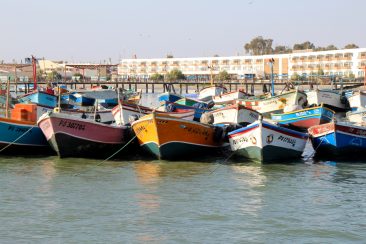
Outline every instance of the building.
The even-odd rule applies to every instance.
[[[121,79],[134,78],[148,79],[152,75],[156,73],[165,74],[174,69],[178,69],[190,79],[208,78],[211,74],[217,74],[222,71],[226,71],[239,79],[255,76],[261,78],[266,77],[272,72],[269,63],[270,58],[274,60],[273,67],[274,74],[279,78],[288,77],[295,75],[308,75],[322,73],[325,75],[335,75],[343,77],[364,77],[366,64],[366,48],[359,48],[355,49],[347,49],[315,52],[311,50],[303,50],[300,52],[295,52],[288,54],[279,54],[256,56],[207,57],[187,58],[171,58],[149,59],[122,59],[118,67],[118,74]]]

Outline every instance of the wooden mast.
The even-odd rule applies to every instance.
[[[9,108],[10,92],[10,76],[9,76],[7,81],[6,92],[6,112],[5,110],[6,114],[6,118],[9,118]]]

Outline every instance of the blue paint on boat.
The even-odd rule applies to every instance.
[[[311,136],[311,141],[314,149],[317,155],[324,156],[329,158],[340,157],[354,158],[355,157],[362,157],[366,149],[366,134],[356,134],[354,132],[358,130],[363,130],[364,133],[366,133],[364,126],[358,128],[351,125],[342,124],[341,126],[351,129],[348,131],[344,131],[337,129],[337,123],[335,126],[336,129],[330,131],[319,136]]]
[[[199,106],[190,106],[174,103],[169,102],[165,101],[163,105],[165,108],[170,107],[174,109],[174,108],[181,109],[194,109],[195,113],[194,114],[194,120],[196,121],[200,121],[200,119],[203,113],[212,111],[211,109],[203,108]],[[172,111],[174,111],[173,109]]]
[[[279,114],[271,114],[271,119],[279,124],[283,125],[287,125],[292,124],[301,126],[305,128],[309,128],[311,123],[311,121],[318,120],[321,122],[319,123],[325,123],[329,122],[333,119],[334,115],[334,111],[331,110],[325,107],[313,107],[315,108],[311,108],[303,109],[291,112]]]
[[[182,96],[175,94],[167,92],[166,93],[162,93],[158,98],[159,102],[163,102],[166,101],[171,102],[175,102],[180,99],[183,98]]]
[[[17,146],[23,146],[24,148],[31,147],[48,147],[49,145],[43,133],[40,128],[36,125],[30,125],[19,123],[13,120],[1,119],[0,122],[0,143],[4,145],[11,143]]]
[[[86,97],[81,94],[77,93],[72,93],[70,94],[69,95],[69,104],[77,105],[82,106],[93,106],[95,102],[95,99]]]
[[[40,91],[36,91],[36,92],[29,93],[23,96],[18,99],[20,103],[32,103],[50,107],[56,107],[57,105],[57,96],[44,92]]]

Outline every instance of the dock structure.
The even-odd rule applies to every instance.
[[[146,81],[133,81],[129,80],[115,81],[67,81],[61,80],[63,81],[41,81],[37,83],[40,85],[45,86],[51,83],[54,86],[66,86],[66,88],[71,90],[80,89],[88,89],[97,86],[105,86],[118,88],[140,90],[146,93],[151,93],[172,92],[180,94],[195,92],[199,91],[203,88],[211,85],[210,81],[196,81],[184,80],[171,82],[144,80]],[[336,81],[324,84],[320,84],[314,81],[298,81],[294,82],[281,80],[277,80],[275,83],[276,90],[287,90],[295,88],[295,86],[300,86],[304,89],[310,89],[318,87],[326,87],[334,89],[348,88],[353,87],[364,86],[364,80],[350,82]],[[270,92],[272,84],[270,80],[260,80],[252,81],[254,80],[243,81],[235,80],[233,81],[214,82],[213,85],[218,85],[225,86],[228,91],[238,90],[240,89],[249,94],[262,93]],[[14,87],[13,92],[22,92],[26,93],[32,90],[33,82],[10,82],[10,86]]]

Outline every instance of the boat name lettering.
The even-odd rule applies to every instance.
[[[350,127],[348,130],[348,132],[354,134],[364,136],[366,135],[366,130],[357,129]]]
[[[291,144],[293,147],[296,145],[296,140],[291,138],[287,137],[281,135],[281,136],[278,137],[278,140],[283,141],[283,142]]]
[[[265,105],[273,104],[277,104],[277,100],[272,100],[268,101],[261,102],[263,103],[261,104],[262,106]]]
[[[212,114],[214,115],[212,116],[217,117],[224,117],[224,116],[223,112],[217,112]]]
[[[143,125],[139,126],[137,126],[136,131],[136,135],[140,134],[143,130],[144,131],[147,132],[146,127]]]
[[[334,130],[334,128],[333,124],[323,124],[325,125],[317,126],[311,129],[312,133],[311,131],[312,136],[316,136],[321,134],[330,132]]]
[[[85,125],[69,121],[65,120],[60,120],[59,125],[60,126],[69,128],[74,129],[81,130],[85,130]]]
[[[255,119],[259,118],[258,117],[258,114],[251,112],[250,111],[249,116]]]
[[[8,128],[8,130],[12,131],[17,132],[25,133],[28,129],[20,127],[18,127],[10,125]]]
[[[308,114],[306,113],[308,112],[305,111],[301,112],[295,113],[296,116],[304,116]]]
[[[239,144],[246,142],[247,142],[249,141],[248,137],[241,137],[237,139],[232,140],[234,141],[233,142],[234,145]]]
[[[188,126],[183,129],[185,130],[189,133],[200,135],[203,135],[207,137],[209,134],[208,130],[206,129],[196,128]]]

